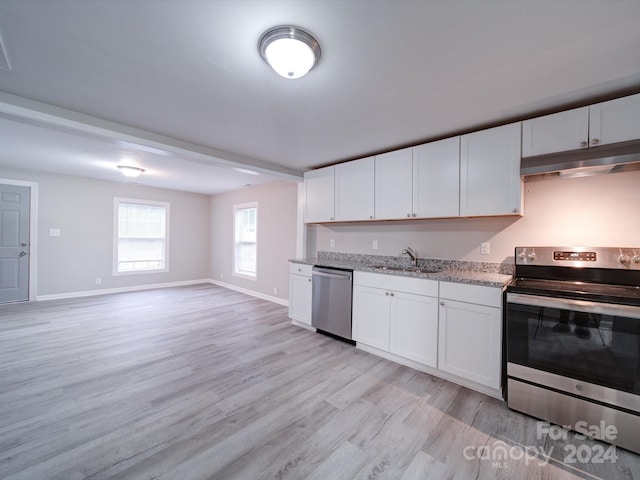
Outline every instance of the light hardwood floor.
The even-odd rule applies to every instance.
[[[65,300],[0,306],[0,479],[278,479],[399,479],[403,480],[523,478],[530,479],[640,479],[640,456],[618,448],[616,461],[564,463],[568,445],[586,445],[590,453],[599,443],[570,437],[565,441],[553,441],[545,434],[538,438],[535,419],[508,410],[503,402],[355,349],[350,345],[291,325],[284,307],[212,285],[203,285]],[[496,453],[502,444],[508,451],[506,460],[479,459],[477,453]],[[552,454],[544,466],[545,456],[526,458],[536,447]]]

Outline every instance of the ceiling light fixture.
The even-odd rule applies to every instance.
[[[143,172],[144,174],[145,170],[141,168],[132,166],[122,165],[118,165],[117,168],[121,171],[123,175],[130,178],[134,178],[139,177]]]
[[[321,54],[320,46],[317,40],[307,32],[295,26],[279,26],[269,30],[262,35],[259,42],[259,50],[262,57],[278,74],[285,78],[292,79],[300,78],[310,71],[319,61]]]

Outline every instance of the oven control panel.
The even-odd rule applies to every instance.
[[[581,252],[575,251],[553,251],[553,259],[557,261],[586,261],[593,262],[597,261],[597,253],[592,251]]]
[[[640,270],[640,248],[604,247],[515,247],[515,261],[516,265],[562,266],[567,267],[598,268],[634,270]]]

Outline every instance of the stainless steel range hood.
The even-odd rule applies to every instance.
[[[521,176],[526,176],[553,173],[558,173],[562,176],[583,176],[601,173],[636,170],[640,169],[640,141],[621,143],[609,146],[601,146],[582,150],[542,155],[531,157],[521,158]]]

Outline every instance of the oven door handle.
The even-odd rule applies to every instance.
[[[640,307],[624,305],[594,302],[590,301],[550,297],[525,294],[511,293],[507,293],[507,303],[524,305],[537,307],[569,309],[574,311],[631,318],[640,319]]]

